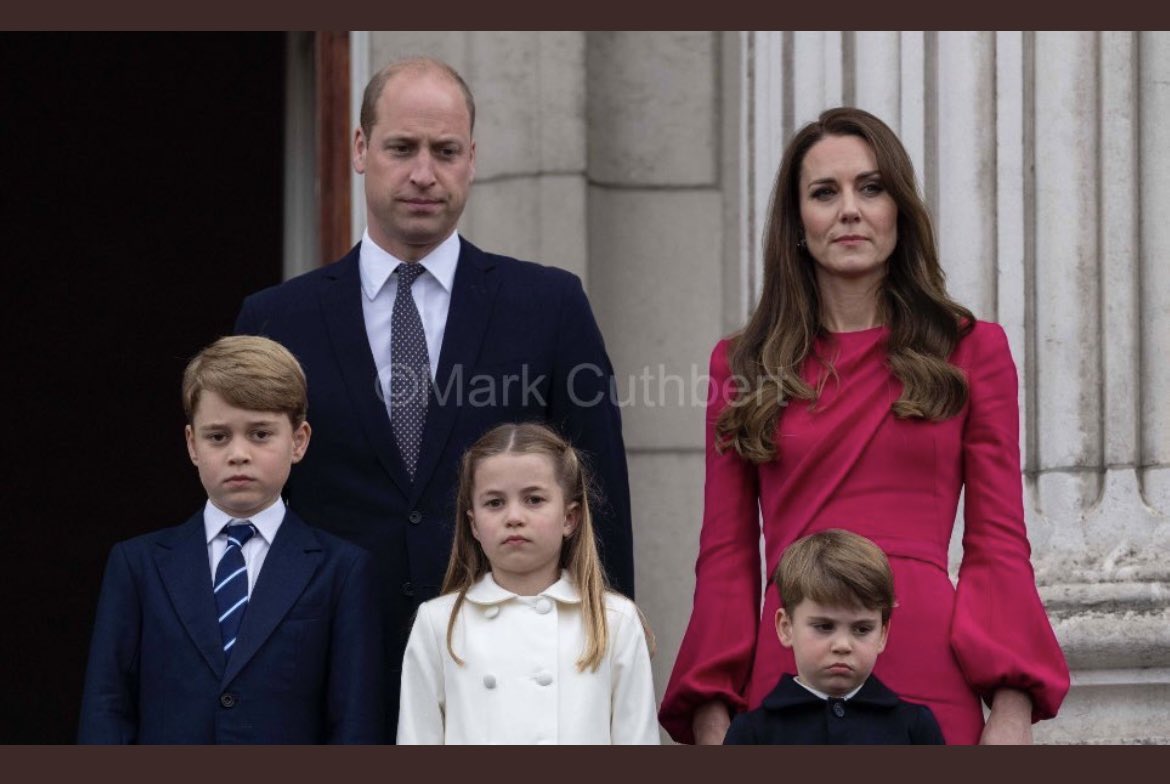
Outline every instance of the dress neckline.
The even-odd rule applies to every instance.
[[[859,330],[836,332],[827,329],[823,332],[825,336],[839,341],[844,341],[861,340],[886,334],[889,330],[885,324]]]

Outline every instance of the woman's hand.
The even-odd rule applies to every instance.
[[[730,717],[726,706],[720,701],[716,700],[705,704],[695,711],[692,724],[696,745],[721,745],[730,725]]]
[[[982,733],[980,741],[980,745],[1031,745],[1033,741],[1031,716],[1032,712],[1032,702],[1027,693],[1015,689],[1001,688],[995,692],[989,717]]]

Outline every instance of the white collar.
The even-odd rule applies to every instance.
[[[373,301],[400,264],[407,263],[377,245],[371,238],[367,227],[363,236],[359,252],[359,266],[362,289],[367,299]],[[451,292],[461,246],[459,234],[455,231],[427,255],[418,261],[449,294]]]
[[[469,588],[466,594],[466,600],[479,605],[488,605],[501,603],[518,598],[523,599],[532,597],[522,597],[500,586],[495,581],[491,572],[487,572]],[[562,570],[558,580],[538,595],[547,597],[556,601],[564,603],[580,603],[581,598],[567,571]]]
[[[832,696],[813,688],[800,680],[799,675],[793,678],[795,682],[808,691],[822,700],[828,701]],[[860,685],[850,692],[840,698],[846,701],[855,696],[865,684],[865,680]]]
[[[269,507],[246,519],[254,525],[261,536],[271,546],[284,517],[286,509],[282,498],[278,495],[276,499]],[[221,533],[223,529],[231,520],[240,518],[235,518],[217,507],[209,499],[206,503],[203,516],[204,520],[206,540],[208,544]]]

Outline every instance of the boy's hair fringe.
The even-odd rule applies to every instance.
[[[187,365],[182,379],[182,397],[184,410],[188,423],[192,424],[203,392],[214,392],[232,406],[251,411],[278,412],[287,415],[294,429],[306,420],[308,406],[306,377],[297,359],[282,345],[266,337],[240,335],[220,338],[199,352]]]
[[[868,610],[881,610],[883,625],[888,623],[893,608],[896,604],[892,572],[885,553],[868,538],[842,529],[829,529],[800,538],[786,549],[773,576],[783,607],[790,612],[805,599],[826,605],[844,607],[862,607]]]

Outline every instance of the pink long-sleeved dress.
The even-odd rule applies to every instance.
[[[776,459],[757,466],[729,449],[720,454],[714,449],[714,424],[728,397],[728,341],[714,348],[711,361],[712,395],[708,406],[705,499],[693,612],[660,710],[660,722],[678,742],[694,742],[691,724],[695,708],[717,698],[736,711],[756,707],[784,672],[796,674],[793,655],[777,641],[773,621],[780,599],[769,584],[760,614],[759,522],[762,515],[767,573],[773,572],[784,549],[798,537],[828,528],[846,528],[871,538],[886,552],[893,568],[897,599],[886,647],[873,672],[904,699],[931,707],[949,743],[978,743],[983,721],[980,700],[1004,686],[1029,692],[1037,719],[1054,716],[1069,686],[1068,669],[1036,590],[1023,514],[1018,432],[1017,375],[1004,332],[997,324],[978,322],[956,349],[950,361],[966,373],[971,394],[961,413],[942,422],[895,418],[890,408],[903,388],[886,364],[887,327],[831,335],[818,341],[815,350],[832,359],[837,375],[828,379],[817,402],[791,401],[779,417]],[[963,554],[957,588],[947,575],[948,548],[960,492],[965,487]],[[810,358],[802,372],[813,386],[821,365]]]

